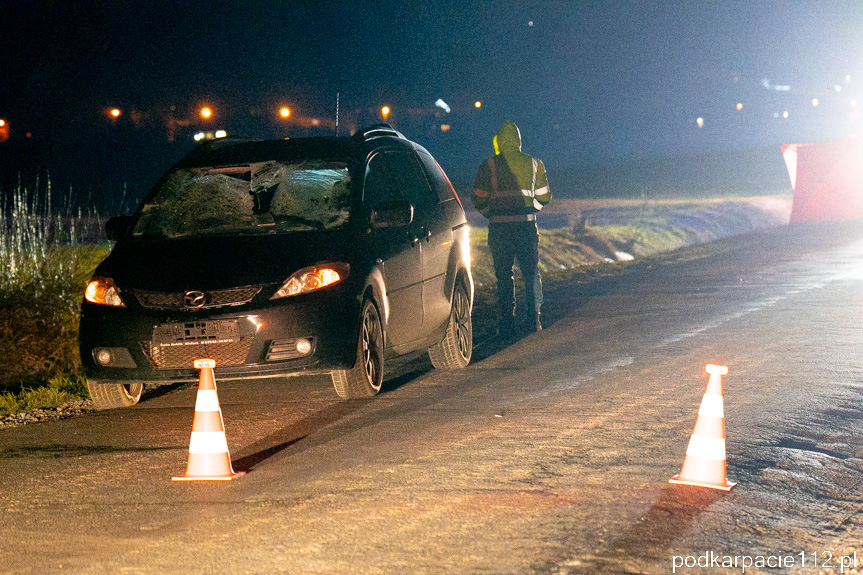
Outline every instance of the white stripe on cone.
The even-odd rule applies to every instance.
[[[696,435],[692,435],[686,453],[687,456],[692,456],[699,457],[703,459],[722,460],[726,459],[725,438],[719,438],[705,437]]]
[[[228,452],[228,448],[226,438],[224,431],[216,432],[192,432],[190,442],[189,453],[206,454],[219,454]]]
[[[220,409],[216,390],[199,390],[196,398],[195,411],[200,412],[218,412]]]
[[[698,414],[699,416],[710,417],[718,419],[724,419],[724,408],[722,396],[704,395],[700,407]]]

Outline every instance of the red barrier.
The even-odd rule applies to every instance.
[[[781,147],[794,194],[790,223],[845,220],[863,220],[863,143],[857,136],[839,140],[810,144],[786,144]]]

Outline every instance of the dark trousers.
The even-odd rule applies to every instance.
[[[535,222],[489,223],[488,244],[492,255],[497,283],[497,297],[501,323],[502,327],[509,328],[514,324],[515,306],[515,292],[513,266],[516,260],[524,278],[526,289],[526,309],[528,322],[534,322],[539,314],[543,299],[540,275],[538,266],[539,258],[538,251],[539,235]]]

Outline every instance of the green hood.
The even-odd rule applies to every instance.
[[[521,137],[520,132],[517,126],[514,122],[509,121],[504,123],[493,139],[493,142],[496,154],[508,152],[521,152]]]

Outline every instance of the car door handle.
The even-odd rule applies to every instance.
[[[420,231],[422,238],[426,240],[427,243],[430,240],[432,233],[428,228],[422,227]]]

